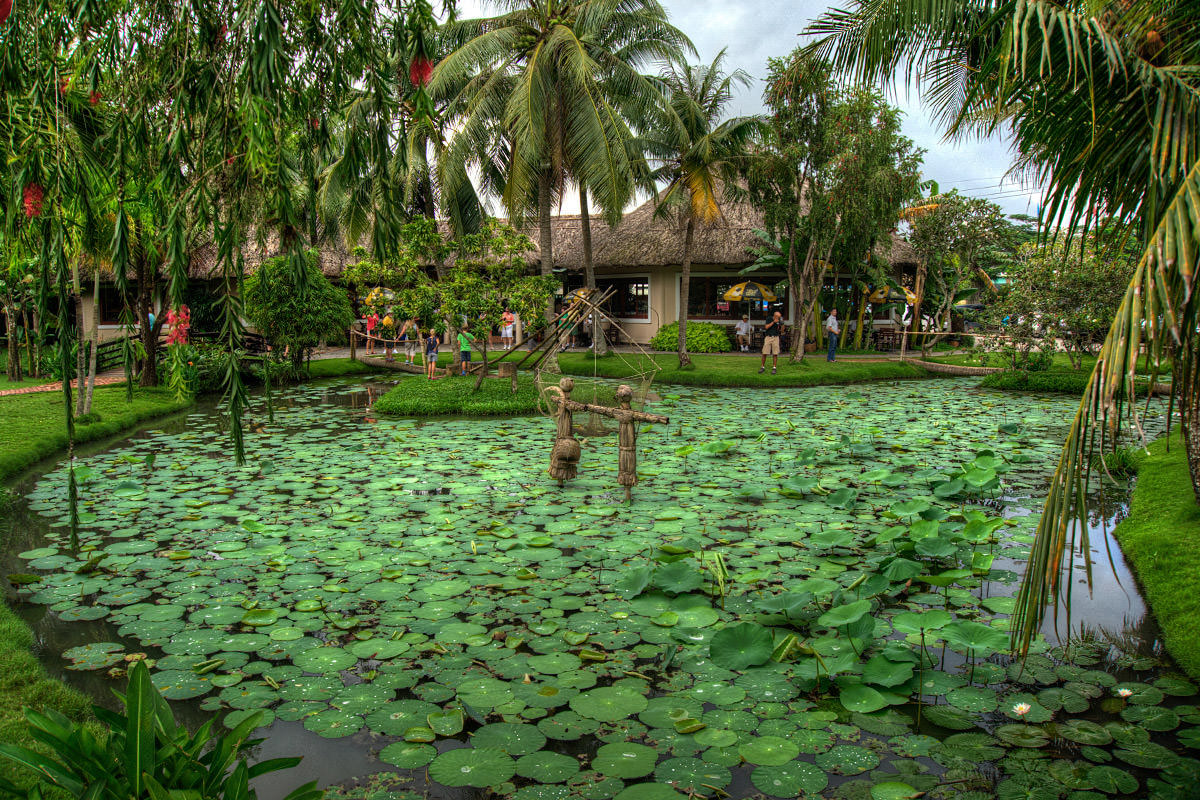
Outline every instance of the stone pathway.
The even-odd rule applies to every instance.
[[[62,391],[62,382],[51,383],[5,390],[0,390],[0,397],[4,396],[28,394],[44,392]],[[95,386],[110,385],[125,382],[124,373],[111,372],[96,376]]]

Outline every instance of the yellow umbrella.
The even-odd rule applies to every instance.
[[[723,300],[732,302],[743,301],[765,301],[772,302],[777,299],[776,295],[769,287],[756,282],[748,281],[733,286],[722,295]]]
[[[900,290],[890,289],[887,286],[878,288],[868,296],[868,300],[873,303],[880,303],[890,300],[895,301],[904,300],[908,306],[916,303],[916,297],[914,293],[903,286]]]

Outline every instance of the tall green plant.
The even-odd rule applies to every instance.
[[[750,154],[752,144],[762,131],[762,119],[752,116],[726,117],[735,87],[749,84],[749,75],[740,69],[728,73],[724,67],[725,53],[723,49],[709,64],[691,65],[674,61],[668,64],[661,77],[668,91],[668,104],[657,112],[639,143],[654,167],[653,180],[666,185],[657,198],[656,216],[676,214],[684,230],[680,284],[677,350],[680,367],[690,365],[686,338],[690,275],[695,233],[698,226],[712,226],[722,219],[721,205],[726,199],[727,187],[736,181],[739,167]]]
[[[1013,629],[1015,640],[1027,648],[1049,605],[1065,601],[1068,615],[1075,553],[1081,553],[1090,576],[1090,554],[1086,522],[1088,475],[1111,426],[1138,420],[1134,397],[1138,359],[1144,347],[1154,360],[1170,358],[1194,490],[1200,500],[1200,319],[1194,282],[1200,234],[1200,106],[1200,5],[1159,0],[1125,4],[1043,0],[903,0],[890,3],[856,0],[846,8],[828,12],[809,30],[818,37],[810,49],[853,79],[891,82],[897,75],[916,80],[951,136],[1006,131],[1018,155],[1018,165],[1045,186],[1042,223],[1060,223],[1068,236],[1109,216],[1140,229],[1140,259],[1109,331],[1069,432],[1046,502],[1019,597]]]
[[[258,796],[248,783],[256,777],[294,767],[301,758],[270,759],[250,765],[246,759],[261,740],[248,737],[262,722],[262,712],[253,713],[227,734],[215,736],[211,719],[192,734],[176,722],[170,708],[154,686],[145,662],[137,662],[130,670],[126,693],[122,697],[123,711],[116,712],[97,706],[93,711],[108,728],[107,735],[98,738],[85,727],[52,710],[44,714],[26,708],[26,716],[32,737],[48,751],[48,755],[20,746],[0,744],[0,756],[32,770],[42,782],[27,792],[6,780],[0,784],[0,793],[24,800],[43,800],[45,785],[81,800],[129,800],[136,797],[152,800],[254,800]],[[291,791],[284,800],[321,800],[324,794],[313,781]]]
[[[500,195],[511,217],[518,220],[536,207],[541,274],[550,276],[555,266],[550,212],[571,178],[610,215],[617,215],[632,195],[641,154],[629,145],[632,138],[628,120],[649,120],[653,108],[662,104],[662,94],[656,82],[638,72],[644,64],[676,58],[692,44],[668,22],[666,12],[656,0],[584,0],[578,3],[567,0],[505,0],[501,16],[452,23],[447,34],[460,44],[436,67],[430,89],[435,97],[453,94],[458,123],[450,153],[454,165],[477,164],[481,169],[485,185]],[[465,169],[455,169],[455,174],[465,177]]]

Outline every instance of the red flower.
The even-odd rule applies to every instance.
[[[93,90],[89,95],[89,103],[93,106],[98,105],[102,97],[101,93],[97,90]]]
[[[11,13],[13,6],[13,0],[0,0],[0,24],[3,24],[7,20]]]
[[[167,321],[170,328],[166,340],[169,345],[180,344],[186,344],[188,340],[188,333],[190,326],[190,310],[187,305],[182,305],[179,310],[169,309],[167,313]]]
[[[311,128],[315,130],[320,128],[320,121],[318,117],[314,117],[310,119],[310,124]]]
[[[413,59],[410,65],[410,79],[413,84],[418,87],[423,87],[428,83],[431,77],[433,69],[433,64],[431,60],[425,56],[417,55]]]
[[[36,183],[31,182],[24,187],[23,198],[24,208],[27,218],[32,218],[40,215],[42,211],[44,192],[43,187]]]

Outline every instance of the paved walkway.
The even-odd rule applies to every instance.
[[[3,396],[62,391],[62,382],[51,383],[5,390],[0,390],[0,397]],[[95,382],[95,386],[110,385],[125,382],[124,372],[111,372],[105,374],[97,375]]]

